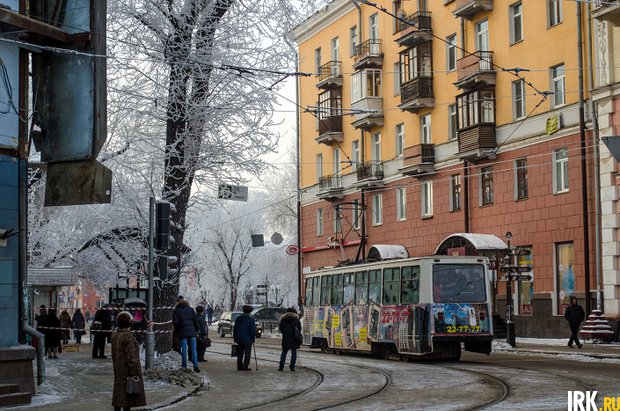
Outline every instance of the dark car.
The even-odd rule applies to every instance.
[[[261,324],[261,331],[264,332],[268,331],[271,332],[278,332],[279,319],[286,313],[286,308],[278,307],[260,307],[252,311],[251,315],[255,318],[256,322]]]
[[[235,321],[239,315],[244,313],[240,311],[227,311],[223,312],[219,320],[218,327],[218,333],[222,338],[227,334],[233,335],[233,329]],[[261,337],[263,330],[262,326],[260,321],[256,321],[257,334],[257,338]]]

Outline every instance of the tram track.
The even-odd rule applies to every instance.
[[[449,366],[450,369],[458,370],[464,372],[475,375],[499,387],[500,395],[493,399],[487,401],[481,404],[465,408],[468,410],[481,410],[498,404],[504,401],[510,394],[510,386],[507,381],[500,378],[481,371],[475,370],[471,370],[456,366]]]

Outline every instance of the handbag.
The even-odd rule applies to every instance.
[[[295,327],[294,338],[295,342],[300,345],[303,343],[303,339],[304,339],[300,329],[296,328]]]
[[[211,346],[211,342],[210,338],[205,336],[203,339],[203,341],[205,348],[209,348]]]
[[[131,376],[126,378],[126,393],[129,394],[140,394],[142,390],[142,388],[140,382],[140,377],[136,376]]]
[[[237,357],[238,344],[233,344],[231,347],[231,357]]]

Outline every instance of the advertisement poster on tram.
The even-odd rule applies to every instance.
[[[432,304],[434,328],[435,334],[481,333],[490,331],[489,317],[484,304],[467,304],[447,303],[445,304]]]

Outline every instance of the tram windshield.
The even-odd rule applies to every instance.
[[[482,265],[460,264],[437,264],[433,266],[433,288],[434,302],[439,303],[465,303],[484,302],[486,298],[485,288],[484,269]]]

